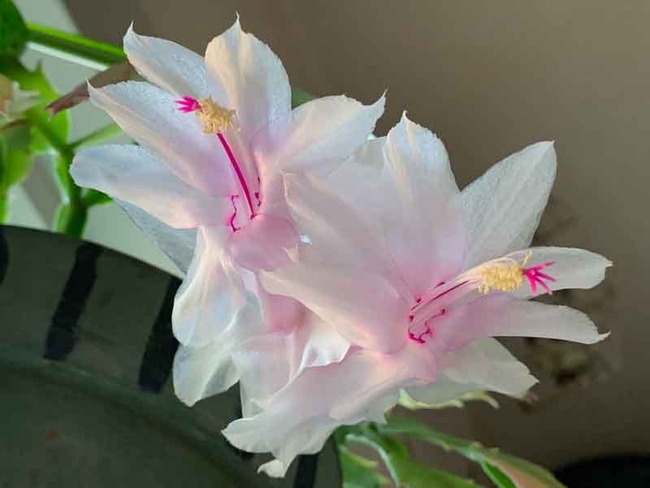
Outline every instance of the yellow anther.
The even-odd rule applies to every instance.
[[[493,290],[510,292],[515,290],[521,286],[524,282],[525,278],[522,265],[515,261],[510,259],[504,259],[487,263],[479,269],[479,284],[477,288],[480,293],[486,294]],[[524,259],[524,264],[527,260],[528,259]]]
[[[236,111],[228,109],[213,101],[210,96],[199,101],[200,109],[195,112],[198,118],[201,122],[203,126],[203,133],[208,134],[213,134],[236,127]]]

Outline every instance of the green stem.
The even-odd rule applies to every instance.
[[[56,161],[54,174],[61,194],[62,201],[55,215],[54,224],[54,230],[69,235],[79,237],[83,235],[87,218],[88,210],[82,199],[81,187],[76,186],[69,172],[73,154],[71,151],[70,153],[60,154]]]
[[[77,237],[81,237],[85,228],[88,213],[88,209],[82,199],[82,192],[80,187],[76,186],[69,172],[74,156],[74,152],[71,146],[62,141],[50,128],[48,124],[40,122],[36,117],[33,121],[36,128],[48,141],[58,154],[54,169],[54,175],[61,197],[61,203],[54,217],[53,229],[58,232]]]
[[[8,196],[5,192],[0,195],[0,224],[4,224],[8,223],[10,215]]]
[[[122,134],[121,128],[116,123],[111,123],[84,136],[70,143],[69,146],[72,150],[85,146]]]
[[[113,45],[97,41],[78,35],[69,33],[56,29],[35,24],[28,23],[30,47],[40,50],[61,58],[98,69],[104,69],[109,66],[125,61],[126,57],[122,49]]]

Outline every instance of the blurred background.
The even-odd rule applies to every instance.
[[[384,135],[406,109],[413,120],[434,130],[446,144],[458,182],[462,187],[500,159],[537,140],[555,140],[559,164],[557,184],[537,241],[588,248],[614,260],[607,284],[586,295],[576,294],[559,297],[592,314],[603,331],[612,330],[612,337],[602,347],[588,351],[549,343],[517,342],[512,345],[545,381],[535,404],[522,404],[502,398],[499,411],[485,404],[472,404],[470,408],[420,412],[417,416],[438,427],[494,445],[553,468],[598,455],[646,453],[650,450],[650,391],[645,347],[650,347],[649,309],[645,307],[650,261],[644,251],[650,247],[649,199],[650,161],[650,3],[643,0],[612,1],[588,0],[529,2],[498,0],[488,2],[356,0],[352,2],[288,0],[273,1],[193,0],[166,3],[159,0],[113,0],[109,3],[84,0],[17,0],[25,19],[117,44],[132,21],[139,33],[172,39],[201,53],[210,39],[231,25],[238,11],[244,28],[269,43],[284,63],[293,85],[316,96],[343,93],[369,103],[388,88],[388,106],[376,132]],[[174,272],[173,265],[112,204],[91,209],[86,237]],[[40,228],[50,221],[59,198],[46,161],[41,161],[28,179],[14,194],[13,223]],[[94,71],[30,49],[24,59],[31,67],[40,59],[58,90],[66,92]],[[73,135],[109,121],[88,103],[72,110]],[[418,446],[420,459],[442,462],[460,472],[473,476],[470,465]]]

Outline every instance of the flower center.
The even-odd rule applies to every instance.
[[[553,293],[547,283],[557,280],[541,270],[556,263],[552,261],[528,267],[527,265],[532,256],[532,252],[528,252],[520,262],[510,257],[499,258],[482,264],[469,270],[447,283],[440,283],[424,296],[419,298],[412,308],[409,318],[409,337],[416,342],[425,342],[426,337],[433,337],[428,321],[445,314],[447,307],[459,301],[474,291],[484,295],[493,292],[512,292],[518,289],[527,281],[533,294],[537,294],[538,286],[542,287],[546,293]],[[425,334],[419,333],[424,325]]]
[[[184,113],[195,113],[202,125],[204,134],[216,135],[222,146],[227,156],[248,208],[251,220],[256,214],[251,196],[251,192],[245,178],[240,165],[223,133],[224,131],[237,128],[238,124],[235,110],[228,109],[215,102],[209,97],[198,100],[189,96],[184,96],[176,101],[178,110]],[[239,195],[231,195],[234,212],[228,222],[234,233],[241,229],[234,224],[237,217],[237,208],[235,202]],[[255,195],[259,203],[259,191]]]

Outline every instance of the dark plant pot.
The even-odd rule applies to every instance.
[[[170,320],[173,298],[180,280],[148,265],[108,249],[55,234],[0,225],[0,452],[0,485],[4,487],[149,487],[278,487],[333,488],[342,484],[334,443],[330,442],[320,455],[300,457],[283,481],[256,474],[257,467],[269,457],[239,452],[226,442],[219,431],[241,414],[236,388],[189,409],[174,397],[170,374],[177,343],[171,332]]]

